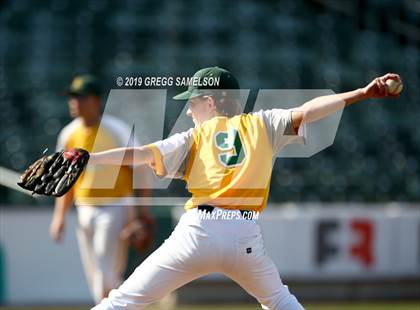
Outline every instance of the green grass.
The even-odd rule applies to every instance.
[[[392,310],[420,310],[420,301],[416,302],[389,302],[355,303],[351,302],[345,303],[305,303],[304,305],[306,310]],[[258,304],[252,305],[248,304],[240,305],[239,304],[225,305],[213,304],[215,305],[196,305],[180,306],[171,310],[249,310],[261,309]],[[83,307],[77,306],[79,307],[19,307],[21,308],[13,307],[0,307],[0,309],[15,310],[86,310],[91,308],[89,306]],[[163,310],[163,308],[155,307],[149,307],[148,310]]]

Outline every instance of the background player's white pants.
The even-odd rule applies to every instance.
[[[129,207],[115,206],[104,206],[98,207],[81,205],[77,207],[78,217],[77,239],[78,240],[81,258],[88,284],[95,301],[97,304],[103,297],[103,293],[119,286],[122,282],[122,277],[126,267],[128,246],[128,242],[124,242],[119,238],[120,231],[124,228],[128,221]]]
[[[209,220],[199,219],[199,210],[193,209],[183,215],[174,231],[161,247],[148,257],[118,289],[112,291],[94,310],[107,309],[144,309],[146,305],[156,302],[167,294],[181,286],[201,276],[214,272],[219,272],[225,274],[236,282],[259,301],[264,309],[299,310],[303,308],[280,279],[277,269],[265,250],[259,225],[255,221],[243,220]]]

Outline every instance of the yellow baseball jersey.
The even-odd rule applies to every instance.
[[[117,167],[119,166],[92,165],[88,165],[86,169],[75,185],[75,199],[76,205],[86,205],[105,204],[116,200],[122,197],[130,195],[132,191],[132,168],[128,166]],[[115,118],[103,115],[100,126],[92,127],[87,127],[83,126],[80,119],[75,119],[60,132],[56,149],[58,150],[77,147],[85,149],[90,152],[94,151],[97,152],[107,150],[114,148],[126,146],[131,133],[128,127],[121,121]],[[117,180],[110,185],[109,180]]]
[[[228,209],[235,209],[261,211],[266,206],[270,184],[274,156],[288,143],[304,143],[303,137],[295,134],[293,128],[290,110],[275,109],[240,115],[229,118],[222,116],[215,117],[205,122],[200,126],[183,133],[176,134],[166,139],[149,145],[154,155],[154,168],[158,176],[184,179],[192,196],[185,205],[186,210],[196,207],[201,204],[206,204]]]

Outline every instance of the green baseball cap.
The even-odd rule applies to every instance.
[[[73,96],[82,96],[93,95],[100,96],[101,94],[101,88],[97,79],[97,78],[91,75],[79,75],[74,77],[69,88],[67,92],[68,95]]]
[[[178,100],[187,100],[196,97],[206,95],[211,95],[215,94],[219,90],[235,90],[239,89],[239,84],[235,77],[227,70],[216,66],[212,67],[201,69],[195,73],[193,77],[189,80],[191,81],[187,90],[173,97],[173,99]],[[227,95],[224,91],[222,95]]]

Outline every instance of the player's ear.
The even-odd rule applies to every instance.
[[[210,96],[208,96],[207,99],[207,104],[208,104],[211,111],[216,111],[216,103],[214,97]]]

